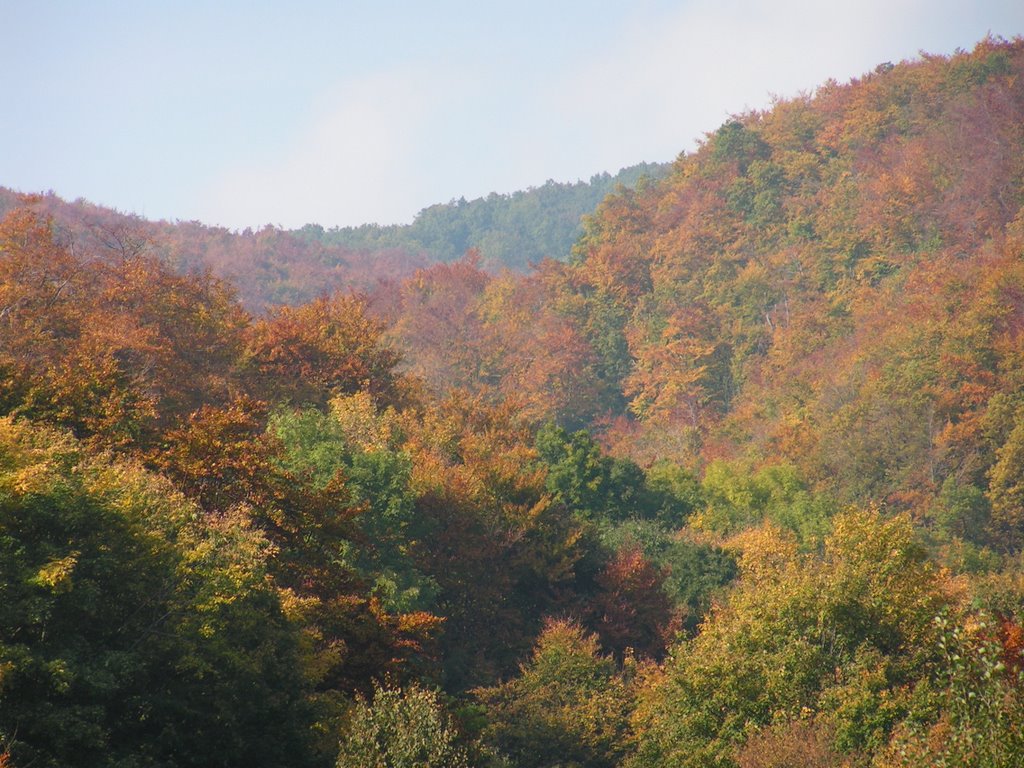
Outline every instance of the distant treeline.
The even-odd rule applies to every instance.
[[[473,248],[480,252],[482,266],[494,272],[503,268],[522,271],[545,258],[565,260],[582,231],[582,217],[593,211],[601,200],[616,189],[635,186],[643,177],[654,179],[667,175],[670,165],[644,163],[621,170],[615,176],[605,173],[593,176],[589,182],[561,183],[550,181],[538,188],[468,201],[463,199],[423,209],[411,225],[372,225],[327,230],[313,223],[295,231],[270,226],[238,232],[193,221],[153,222],[79,200],[69,204],[53,194],[27,196],[0,187],[0,214],[28,203],[36,210],[54,217],[56,224],[81,239],[98,240],[100,245],[128,234],[146,245],[147,249],[181,271],[208,271],[234,284],[245,307],[259,312],[273,305],[298,304],[338,290],[370,290],[387,281],[405,279],[421,266],[458,259]]]
[[[604,198],[619,187],[634,187],[643,178],[656,180],[668,175],[670,163],[641,163],[621,170],[615,176],[606,172],[592,176],[588,182],[562,183],[549,180],[542,186],[508,194],[491,193],[486,197],[468,201],[464,198],[422,209],[411,225],[382,226],[375,224],[329,229],[310,224],[297,232],[325,244],[339,245],[356,250],[384,250],[394,248],[426,253],[434,261],[448,262],[460,258],[470,249],[478,249],[485,268],[505,268],[522,271],[546,258],[564,260],[583,231],[582,217],[593,211]]]

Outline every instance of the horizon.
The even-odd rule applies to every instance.
[[[0,54],[15,109],[0,118],[0,140],[8,149],[0,163],[0,185],[26,193],[48,192],[153,220],[196,221],[237,231],[269,225],[285,228],[407,224],[424,208],[449,201],[513,193],[553,181],[570,184],[644,162],[669,163],[734,115],[769,107],[773,100],[811,92],[827,80],[850,81],[886,62],[912,60],[922,52],[944,55],[971,48],[987,35],[1010,39],[1024,32],[1024,6],[1003,0],[970,4],[908,0],[819,7],[807,15],[800,0],[771,3],[649,0],[626,8],[594,9],[578,0],[554,8],[530,2],[499,10],[448,1],[428,10],[405,2],[372,9],[307,1],[284,11],[230,3],[212,10],[190,2],[170,10],[109,1],[87,8],[64,2],[9,8],[0,12],[9,39]]]

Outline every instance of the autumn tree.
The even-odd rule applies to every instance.
[[[191,410],[227,397],[241,350],[241,331],[248,319],[235,303],[230,289],[204,275],[180,277],[139,248],[79,244],[59,238],[53,224],[22,208],[10,214],[0,226],[1,311],[6,328],[0,350],[0,369],[5,377],[4,409],[71,428],[79,435],[113,447],[147,444]]]
[[[446,685],[455,690],[488,683],[511,671],[531,647],[545,615],[568,609],[591,584],[602,563],[596,536],[545,491],[543,470],[538,466],[528,425],[523,422],[513,402],[495,406],[480,400],[452,398],[426,414],[422,422],[410,433],[408,447],[413,459],[412,487],[416,494],[415,514],[434,531],[430,538],[411,549],[421,571],[434,579],[438,585],[437,610],[446,617],[440,645],[445,659]]]
[[[631,705],[631,685],[610,657],[602,655],[596,638],[570,622],[552,621],[547,624],[537,643],[530,660],[522,665],[518,676],[498,686],[477,690],[477,696],[487,709],[488,725],[484,733],[484,739],[525,768],[545,768],[571,763],[598,767],[617,765],[630,749],[631,739],[628,717]]]
[[[364,300],[355,296],[337,295],[318,299],[300,307],[280,307],[255,323],[250,332],[248,353],[257,391],[266,392],[269,399],[291,401],[298,405],[309,403],[323,404],[332,396],[354,393],[365,389],[382,402],[391,402],[400,395],[395,368],[400,356],[382,341],[382,326],[368,315]]]

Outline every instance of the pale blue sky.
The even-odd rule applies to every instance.
[[[294,228],[308,222],[331,225],[407,222],[427,204],[540,185],[548,179],[570,181],[644,161],[669,161],[735,113],[813,88],[829,77],[844,81],[885,62],[970,47],[988,32],[1006,37],[1024,34],[1023,0],[863,0],[841,3],[807,0],[693,0],[458,2],[196,2],[0,0],[0,184],[24,191],[54,191],[153,218],[190,219],[237,228],[272,223]]]

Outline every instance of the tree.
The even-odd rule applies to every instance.
[[[546,487],[556,498],[582,519],[603,524],[618,522],[632,518],[649,518],[670,513],[671,508],[677,505],[668,490],[652,490],[643,469],[631,460],[607,456],[593,438],[584,429],[571,434],[549,422],[537,432],[536,445],[539,456],[547,468]]]
[[[826,532],[833,505],[825,493],[812,494],[797,469],[790,464],[768,464],[755,471],[751,467],[716,460],[707,467],[700,491],[705,505],[692,518],[693,525],[700,529],[726,535],[733,534],[764,520],[768,520],[795,533],[804,547],[816,547]]]
[[[407,446],[413,458],[412,486],[416,494],[415,514],[433,533],[410,548],[421,570],[438,583],[437,609],[445,618],[441,647],[445,661],[446,687],[453,691],[487,683],[512,672],[534,642],[545,615],[569,610],[592,582],[601,565],[594,534],[545,492],[543,471],[530,442],[530,431],[513,402],[495,406],[479,399],[460,397],[447,400],[428,412],[410,434]]]
[[[241,331],[248,319],[227,287],[206,275],[178,276],[138,245],[76,243],[59,237],[53,224],[24,209],[11,213],[0,226],[0,319],[6,328],[0,340],[0,376],[4,377],[0,409],[73,429],[77,435],[109,447],[150,446],[159,434],[201,404],[214,405],[226,399],[241,350]]]
[[[638,314],[643,321],[635,320],[628,335],[631,352],[636,362],[624,384],[623,392],[631,398],[630,410],[642,419],[662,418],[681,421],[693,428],[701,427],[708,415],[723,409],[731,396],[728,366],[729,347],[722,342],[714,317],[705,306],[694,304],[664,311],[649,300]]]
[[[299,307],[280,307],[251,327],[249,353],[258,391],[266,392],[269,400],[292,400],[297,405],[312,403],[322,405],[331,397],[367,390],[380,402],[394,402],[399,396],[398,378],[394,370],[400,359],[399,354],[384,343],[381,324],[369,317],[364,299],[354,296],[335,295],[318,299]]]
[[[384,432],[387,428],[388,413],[378,415],[367,393],[333,399],[331,413],[326,415],[313,407],[298,411],[279,410],[270,418],[269,433],[280,442],[282,450],[276,460],[292,478],[303,478],[317,491],[327,491],[340,504],[353,510],[351,540],[344,549],[347,564],[372,586],[372,592],[385,610],[397,613],[431,610],[437,585],[418,570],[412,558],[410,543],[429,539],[431,531],[415,513],[415,498],[411,488],[412,460],[408,453],[385,441],[359,444],[357,435],[349,436],[346,426],[351,430],[355,425],[342,423],[336,415],[355,417],[360,407],[370,410],[362,412],[363,428],[355,431]]]
[[[342,737],[336,768],[469,768],[468,755],[451,720],[435,692],[414,685],[404,689],[375,685],[371,701],[358,697]]]
[[[1024,541],[1024,420],[1018,420],[1006,441],[997,451],[997,460],[989,474],[989,490],[988,495],[991,502],[991,525],[993,541],[998,542],[1000,548],[1012,551],[1018,550]]]
[[[0,581],[5,597],[0,603],[0,739],[14,764],[49,766],[162,766],[311,764],[306,733],[312,719],[304,699],[307,692],[299,665],[299,639],[266,575],[271,546],[239,510],[208,522],[166,482],[132,465],[90,458],[69,435],[0,418]]]
[[[585,633],[579,626],[565,621],[549,621],[539,639],[530,661],[521,666],[519,676],[499,686],[477,690],[477,695],[487,710],[488,723],[483,739],[524,768],[552,768],[565,764],[612,768],[630,751],[631,739],[628,718],[631,705],[630,685],[618,671],[612,658],[601,655],[596,637]]]
[[[586,608],[588,626],[597,631],[603,647],[620,659],[631,651],[642,657],[661,658],[676,623],[672,603],[663,588],[666,574],[647,559],[636,545],[620,548],[596,577],[597,592],[588,602]]]
[[[1009,768],[1020,764],[1024,757],[1024,739],[1019,726],[1024,713],[1024,699],[1020,669],[1004,663],[1004,647],[994,635],[993,627],[984,616],[975,616],[967,627],[948,614],[935,619],[941,634],[939,643],[943,659],[937,669],[938,679],[930,697],[926,699],[889,750],[890,764],[904,768],[935,766],[939,768]]]
[[[756,729],[820,712],[850,738],[846,749],[864,749],[884,742],[907,709],[906,688],[926,677],[937,639],[933,619],[948,603],[938,572],[915,541],[912,525],[906,517],[885,518],[873,510],[836,516],[822,557],[800,555],[794,538],[768,526],[741,534],[740,576],[726,602],[708,618],[697,636],[674,647],[664,668],[641,687],[634,726],[639,737],[638,750],[628,763],[633,768],[664,766],[735,766],[735,751]],[[843,689],[843,677],[880,672],[880,681]],[[843,707],[836,702],[857,699],[856,706]],[[868,724],[857,719],[872,711]]]

